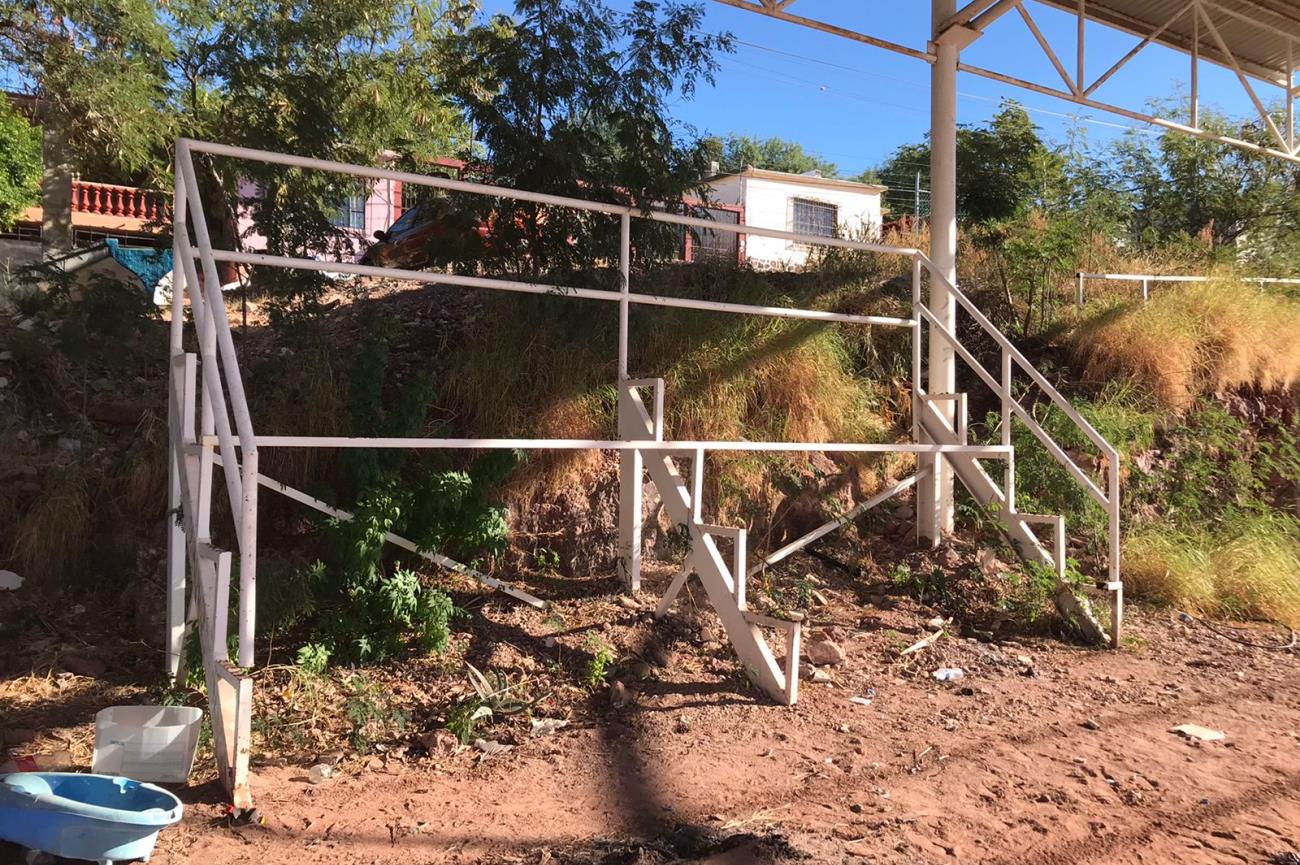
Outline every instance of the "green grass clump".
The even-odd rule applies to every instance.
[[[1212,529],[1177,528],[1166,524],[1151,524],[1138,529],[1125,541],[1125,584],[1135,594],[1165,603],[1188,607],[1207,615],[1269,620],[1300,629],[1300,520],[1280,515],[1239,514]]]

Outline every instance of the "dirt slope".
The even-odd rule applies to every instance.
[[[544,739],[522,740],[513,752],[482,760],[473,752],[431,760],[357,763],[318,787],[307,784],[301,766],[262,767],[255,782],[266,825],[231,829],[222,825],[216,800],[196,802],[182,826],[163,837],[157,863],[204,862],[527,862],[794,861],[912,863],[1260,863],[1300,847],[1300,665],[1295,654],[1244,648],[1162,613],[1134,613],[1131,646],[1119,654],[1075,648],[1048,640],[992,645],[953,637],[905,660],[896,655],[926,611],[900,604],[876,610],[857,628],[858,607],[836,607],[849,661],[832,672],[833,684],[807,685],[797,708],[774,707],[748,690],[732,663],[679,652],[672,668],[633,686],[632,704]],[[718,836],[775,832],[794,848],[743,845],[727,858],[679,857],[682,832]],[[1168,731],[1187,721],[1226,731],[1226,743],[1193,743]],[[952,684],[935,683],[928,672],[942,664],[963,667],[967,678]],[[877,689],[868,707],[848,701]]]

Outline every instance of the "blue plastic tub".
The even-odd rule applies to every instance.
[[[73,773],[16,773],[0,776],[0,838],[25,847],[68,858],[105,862],[149,858],[160,830],[181,820],[183,805],[176,796],[161,788],[122,777]]]

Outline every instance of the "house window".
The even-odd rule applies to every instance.
[[[365,226],[366,194],[357,193],[348,196],[335,215],[332,222],[336,227],[351,229],[364,230]]]
[[[808,200],[795,198],[793,202],[793,232],[800,234],[823,237],[835,237],[838,224],[838,208],[834,205]]]

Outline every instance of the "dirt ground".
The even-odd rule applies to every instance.
[[[187,818],[162,836],[155,863],[205,862],[543,863],[865,861],[888,863],[1267,863],[1300,851],[1300,665],[1295,653],[1243,647],[1166,611],[1131,610],[1127,647],[1119,652],[1089,650],[1042,637],[990,643],[953,636],[903,659],[898,650],[921,635],[928,610],[907,598],[865,594],[848,580],[822,589],[829,602],[819,625],[841,640],[848,660],[830,669],[831,683],[805,684],[797,707],[776,707],[749,688],[727,649],[713,652],[708,632],[676,643],[667,666],[629,684],[629,701],[615,708],[602,695],[599,708],[550,737],[517,739],[515,750],[487,758],[474,749],[436,757],[345,761],[323,784],[309,784],[304,765],[262,765],[255,772],[255,790],[264,825],[229,827],[214,787],[186,790]],[[1169,731],[1187,722],[1226,732],[1223,742],[1198,742]],[[631,628],[653,629],[648,613],[610,604],[614,619]],[[930,673],[941,665],[961,667],[964,679],[939,684]],[[662,574],[640,601],[649,608]],[[1247,637],[1263,643],[1274,636],[1257,630]]]
[[[816,573],[819,600],[810,613],[807,639],[825,634],[845,648],[845,663],[824,668],[825,684],[804,679],[797,707],[779,707],[751,687],[711,615],[688,599],[663,623],[649,614],[672,573],[662,562],[649,568],[645,592],[629,603],[612,577],[579,579],[524,574],[523,586],[551,602],[545,613],[461,588],[456,604],[474,607],[453,668],[408,658],[370,676],[412,712],[410,728],[373,755],[317,738],[291,750],[267,748],[266,713],[258,719],[253,788],[263,822],[232,827],[209,758],[201,757],[189,787],[176,791],[188,805],[183,823],[162,833],[153,863],[463,863],[548,865],[789,862],[966,863],[1300,863],[1300,820],[1300,653],[1246,647],[1177,617],[1176,611],[1129,607],[1126,645],[1118,653],[1077,647],[1042,628],[1004,627],[894,584],[880,564],[867,577],[800,555],[783,578]],[[65,753],[72,768],[88,768],[96,710],[155,698],[162,658],[127,623],[157,613],[159,590],[143,580],[110,609],[89,602],[33,612],[0,593],[0,762],[22,753]],[[502,754],[424,746],[452,692],[466,689],[462,661],[543,683],[531,714],[568,721],[557,733],[533,739],[522,715],[484,729],[484,738],[513,746]],[[623,702],[576,686],[594,633],[617,651],[613,675],[627,690]],[[899,652],[925,635],[929,619],[956,614],[950,635],[907,657]],[[1191,741],[1169,730],[1189,722],[1225,732],[1222,742]],[[259,711],[284,702],[272,669],[259,682]],[[309,784],[308,767],[343,746],[332,778]],[[140,574],[160,576],[157,549],[141,552]],[[943,684],[930,675],[940,667],[960,667],[965,677]],[[883,564],[915,554],[873,546]],[[907,520],[883,525],[902,549]],[[1240,632],[1257,643],[1277,642],[1268,628]],[[0,845],[0,865],[23,861],[22,853]],[[965,550],[957,564],[969,573],[974,550]]]

